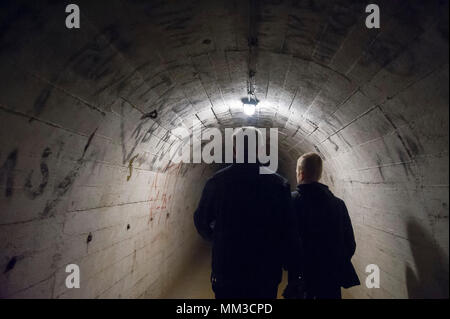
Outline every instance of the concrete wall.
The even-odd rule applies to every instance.
[[[95,123],[94,134],[87,137],[83,132],[83,113],[88,120],[91,115],[89,108],[77,110],[79,120],[63,116],[54,119],[51,125],[46,121],[54,111],[41,115],[39,120],[2,110],[2,149],[9,152],[2,152],[2,170],[0,244],[0,256],[2,273],[0,277],[0,296],[14,298],[29,297],[52,298],[116,298],[159,297],[187,261],[198,243],[199,238],[192,226],[192,215],[209,168],[173,165],[163,170],[155,170],[146,163],[145,156],[152,156],[150,145],[164,141],[155,136],[135,150],[132,160],[123,162],[124,148],[131,148],[135,140],[131,135],[135,121],[133,109],[128,109],[121,115],[112,111],[104,118]],[[81,289],[66,289],[66,265],[73,263],[79,265],[81,273]],[[120,142],[121,124],[130,127],[124,142]],[[65,98],[57,106],[67,110],[74,99]],[[48,99],[49,104],[58,101],[55,94]],[[24,81],[20,85],[25,88],[33,83]],[[20,92],[10,91],[18,96],[17,102],[20,103]],[[74,129],[67,129],[69,121]]]
[[[52,2],[7,1],[2,3],[0,38],[0,120],[1,210],[0,225],[0,297],[159,297],[188,258],[198,239],[192,224],[192,214],[204,182],[214,167],[157,165],[156,159],[167,153],[178,139],[168,131],[180,125],[191,128],[193,119],[200,120],[202,126],[231,127],[245,125],[280,128],[280,171],[293,181],[294,160],[305,151],[318,151],[325,160],[324,182],[346,201],[355,229],[358,247],[353,260],[364,285],[346,291],[346,297],[368,298],[448,297],[448,1],[409,2],[379,1],[382,21],[381,29],[365,28],[365,1],[258,2],[256,73],[256,93],[260,101],[256,115],[249,119],[243,114],[240,99],[246,95],[248,51],[248,3],[241,1],[212,1],[166,2],[80,1],[81,29],[65,29],[65,5]],[[82,273],[82,289],[69,291],[64,288],[65,264],[79,263]],[[367,289],[364,284],[367,264],[377,264],[381,271],[381,289]],[[156,120],[148,117],[155,110],[159,111]]]

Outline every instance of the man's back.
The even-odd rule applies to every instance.
[[[360,283],[350,261],[356,247],[352,226],[346,207],[343,201],[333,195],[326,185],[316,182],[307,184],[300,184],[296,191],[292,193],[294,209],[298,222],[299,232],[303,243],[305,263],[304,275],[308,286],[317,290],[326,290],[331,287],[337,289],[343,286],[350,286]]]
[[[283,264],[288,221],[290,194],[289,185],[285,179],[276,174],[259,174],[259,166],[255,164],[234,164],[216,173],[207,183],[198,208],[194,216],[195,225],[202,236],[213,241],[213,253],[212,268],[215,279],[220,282],[230,283],[237,282],[257,283],[263,281],[269,284],[278,285],[281,279],[281,268]]]

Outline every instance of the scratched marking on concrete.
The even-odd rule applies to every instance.
[[[129,175],[127,177],[127,181],[129,181],[132,175],[133,169],[133,163],[135,159],[140,155],[138,154],[134,156],[130,159],[128,167],[129,169]]]

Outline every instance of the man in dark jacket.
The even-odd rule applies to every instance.
[[[298,235],[295,234],[296,229],[291,219],[290,200],[290,188],[286,180],[277,174],[260,174],[260,169],[267,169],[256,163],[248,163],[247,159],[242,163],[235,163],[219,171],[207,181],[197,210],[194,215],[195,226],[200,234],[206,239],[212,241],[212,270],[211,279],[216,298],[260,298],[275,299],[282,274],[282,267],[288,265],[290,269],[300,269],[294,251],[298,252],[299,246]],[[249,149],[247,144],[244,149],[247,153]]]
[[[340,199],[334,196],[327,186],[318,182],[322,173],[322,160],[318,154],[308,153],[300,157],[297,164],[297,179],[298,183],[297,190],[292,193],[293,205],[303,246],[303,252],[305,260],[303,273],[308,297],[320,299],[341,299],[341,286],[347,288],[360,284],[358,277],[351,262],[356,246],[352,225],[345,203]]]

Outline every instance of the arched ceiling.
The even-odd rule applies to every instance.
[[[364,24],[366,3],[362,1],[119,1],[100,2],[80,1],[82,29],[67,30],[62,23],[65,16],[63,5],[51,2],[48,7],[37,4],[24,3],[4,12],[8,17],[3,27],[3,56],[28,73],[49,84],[34,104],[34,115],[39,116],[49,91],[56,89],[75,97],[100,116],[121,103],[127,103],[144,115],[154,110],[158,111],[158,122],[166,131],[181,124],[191,127],[193,119],[198,119],[205,125],[236,126],[242,123],[281,128],[283,150],[289,150],[305,144],[304,148],[326,151],[348,146],[350,142],[340,134],[343,128],[383,104],[435,68],[445,63],[446,57],[439,53],[447,46],[442,42],[449,33],[442,17],[444,4],[437,1],[415,3],[380,1],[382,29],[367,29]],[[255,94],[260,101],[257,113],[251,119],[243,114],[241,99],[246,96],[249,63],[249,35],[257,38],[253,56]],[[35,62],[26,66],[20,63],[26,59]],[[379,128],[381,135],[390,129],[386,127]],[[38,61],[52,61],[51,67]]]
[[[47,1],[5,1],[0,4],[0,69],[3,79],[1,95],[3,161],[8,163],[16,148],[38,160],[46,146],[55,151],[60,146],[69,165],[56,168],[62,182],[55,181],[57,200],[27,203],[19,200],[7,202],[5,224],[34,220],[35,207],[50,208],[42,217],[55,217],[48,212],[63,201],[76,177],[83,174],[82,182],[91,181],[87,169],[106,180],[98,189],[99,204],[122,205],[123,197],[133,203],[144,201],[144,191],[132,193],[151,184],[153,159],[170,149],[176,139],[169,131],[180,125],[190,128],[195,119],[203,126],[232,127],[244,125],[280,128],[281,168],[292,171],[292,161],[305,151],[318,151],[326,161],[327,181],[348,204],[361,249],[356,257],[359,274],[376,257],[392,286],[360,294],[373,297],[406,296],[404,264],[421,252],[437,246],[444,250],[447,261],[439,261],[438,278],[430,279],[440,295],[448,287],[448,1],[377,1],[381,11],[381,29],[367,29],[365,24],[367,2],[346,0],[272,1],[207,0],[193,1],[76,1],[81,11],[81,29],[65,28],[65,2]],[[254,72],[255,94],[260,101],[255,115],[249,118],[243,113],[241,99],[246,96],[249,68]],[[95,197],[87,187],[69,199],[67,218],[90,205],[83,198]],[[137,187],[129,191],[125,184],[133,166],[143,170]],[[17,168],[23,181],[32,161],[20,160]],[[413,246],[422,242],[424,234],[432,234],[427,248]],[[411,231],[410,220],[418,220],[423,232]],[[17,206],[26,213],[19,215],[12,210]],[[176,203],[183,211],[182,196]],[[16,116],[27,121],[17,125]],[[95,163],[88,167],[85,158]],[[404,253],[410,245],[413,252]],[[158,117],[150,118],[155,110]],[[38,128],[33,123],[45,124]]]

